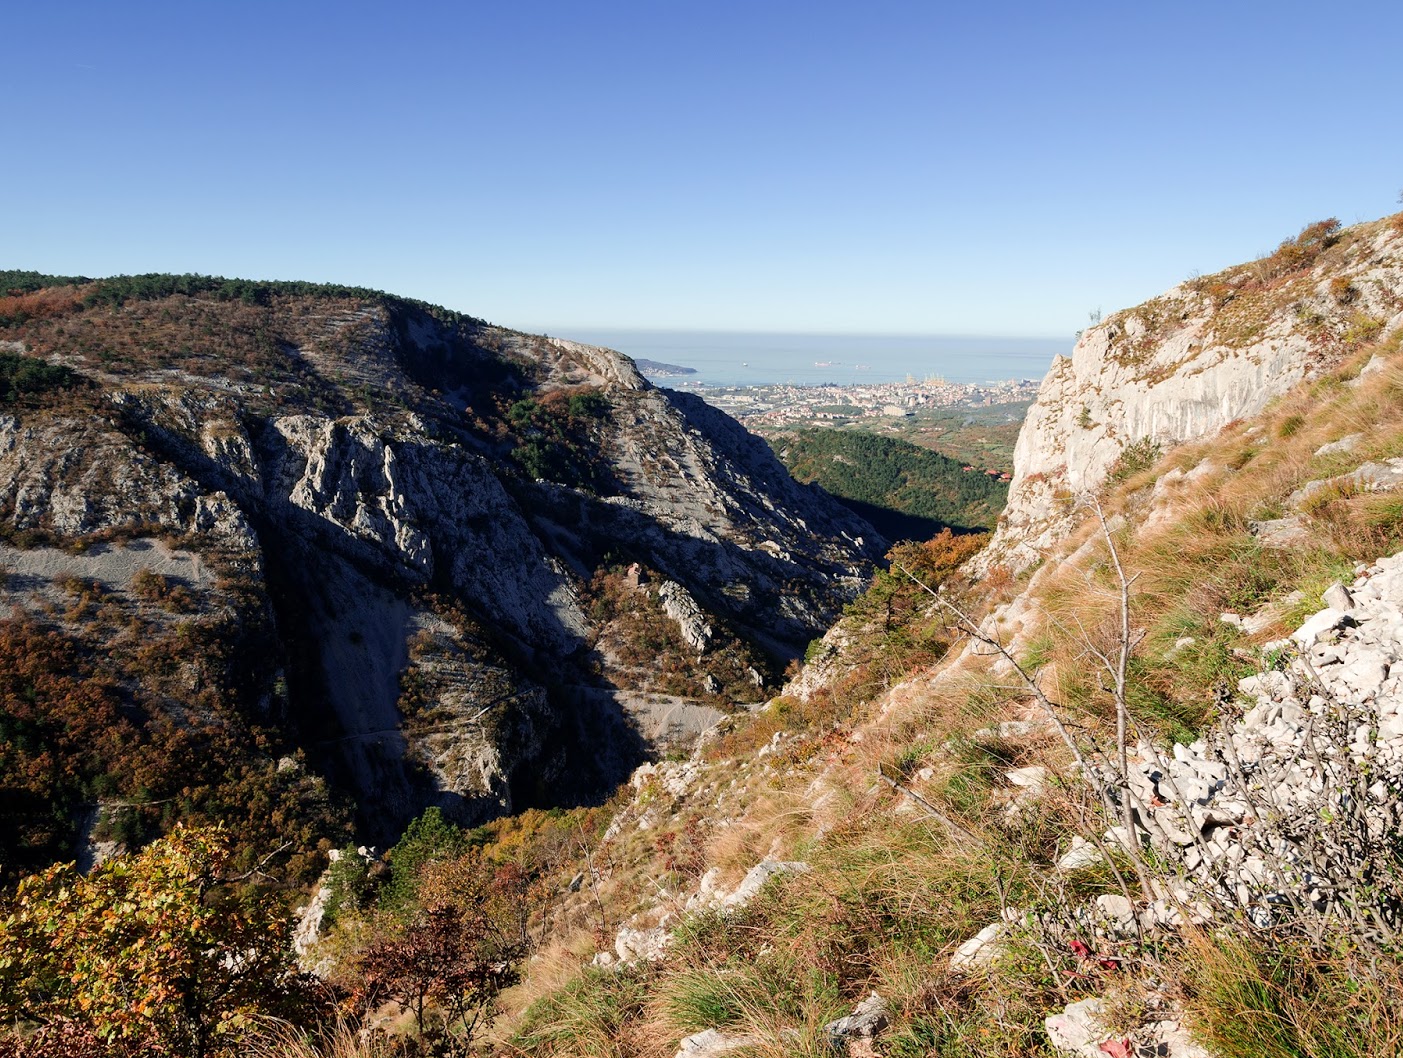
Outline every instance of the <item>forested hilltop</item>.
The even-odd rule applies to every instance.
[[[896,438],[856,430],[808,429],[770,435],[765,438],[797,481],[817,483],[890,539],[927,539],[947,527],[967,531],[992,529],[1007,496],[1007,475],[984,470]]]

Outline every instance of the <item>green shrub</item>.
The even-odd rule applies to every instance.
[[[430,862],[449,859],[463,854],[468,846],[467,837],[462,829],[446,821],[438,807],[430,807],[409,824],[401,838],[387,854],[392,876],[380,891],[379,904],[382,909],[393,912],[404,911],[411,908],[417,896],[420,869]]]
[[[0,402],[12,403],[24,396],[35,395],[48,391],[72,389],[81,377],[67,367],[50,364],[37,358],[8,353],[0,353]]]
[[[323,883],[328,893],[324,908],[324,926],[330,926],[341,912],[359,910],[366,906],[372,886],[366,864],[354,845],[347,845],[341,851],[339,858],[330,865]]]
[[[1107,479],[1111,483],[1117,483],[1154,466],[1159,460],[1163,452],[1162,444],[1152,438],[1145,437],[1126,445],[1111,469]]]

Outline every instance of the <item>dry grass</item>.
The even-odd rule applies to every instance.
[[[1238,940],[1202,937],[1143,951],[1131,940],[1111,942],[1132,973],[1113,977],[1076,959],[1067,946],[1086,927],[1070,913],[1096,894],[1121,891],[1109,867],[1063,877],[1050,869],[1074,834],[1096,836],[1107,822],[1078,783],[1059,784],[1017,810],[1006,771],[1034,762],[1067,775],[1068,751],[1052,738],[997,739],[987,730],[1002,719],[1038,719],[1027,687],[981,658],[953,658],[867,681],[852,676],[806,702],[786,698],[733,727],[706,751],[705,774],[735,780],[721,801],[677,807],[674,828],[693,810],[728,817],[707,848],[730,882],[763,857],[803,857],[812,869],[775,880],[741,913],[685,919],[665,967],[610,976],[575,970],[584,948],[550,956],[532,990],[539,997],[515,1045],[536,1054],[667,1055],[680,1037],[708,1026],[754,1035],[756,1055],[817,1053],[819,1029],[875,988],[894,1009],[882,1052],[891,1056],[1036,1054],[1045,1044],[1041,1018],[1070,999],[1113,991],[1127,1027],[1151,1009],[1147,975],[1175,985],[1198,1029],[1224,1058],[1287,1054],[1327,1058],[1397,1052],[1399,1017],[1383,999],[1400,981],[1394,964],[1296,948],[1248,949]],[[1349,575],[1353,560],[1398,544],[1403,502],[1391,494],[1339,491],[1311,507],[1312,545],[1271,548],[1252,535],[1251,523],[1288,514],[1290,494],[1308,482],[1403,452],[1403,359],[1398,337],[1361,351],[1332,375],[1301,387],[1254,422],[1231,425],[1217,438],[1168,452],[1156,467],[1128,475],[1101,498],[1119,555],[1135,579],[1132,618],[1138,633],[1129,697],[1142,735],[1188,737],[1209,716],[1216,698],[1256,664],[1253,647],[1297,622],[1331,580]],[[1094,653],[1115,644],[1118,595],[1095,524],[1088,524],[1033,578],[1034,605],[1000,631],[1087,738],[1102,734],[1115,702],[1097,674]],[[1011,907],[1037,913],[1013,932],[1005,956],[982,976],[949,973],[950,952]],[[1254,639],[1218,620],[1224,610],[1250,614],[1271,605],[1277,618]],[[1363,435],[1353,452],[1316,456],[1318,447],[1355,432]],[[1394,361],[1356,386],[1345,385],[1376,352]],[[1206,465],[1212,469],[1154,491],[1164,473]],[[780,733],[762,768],[742,767]],[[1147,516],[1164,501],[1173,514],[1147,527]],[[906,618],[930,628],[931,614],[919,606]],[[982,612],[992,602],[976,588],[968,601]],[[1306,595],[1294,608],[1278,604],[1293,589]]]
[[[1191,935],[1172,970],[1190,1021],[1199,1038],[1220,1058],[1376,1058],[1403,1053],[1403,1012],[1396,999],[1403,986],[1403,966],[1388,956],[1369,956],[1346,949],[1320,951],[1286,937],[1270,946],[1226,935],[1212,936]]]
[[[388,1058],[394,1052],[383,1035],[356,1030],[342,1021],[318,1033],[310,1034],[285,1023],[270,1021],[256,1027],[252,1035],[244,1041],[242,1053],[249,1058]]]

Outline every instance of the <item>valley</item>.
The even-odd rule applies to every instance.
[[[50,1054],[515,1055],[603,1058],[1144,1055],[1195,1058],[1391,1054],[1399,1037],[1403,652],[1403,214],[1354,225],[1312,223],[1268,253],[1097,320],[1039,382],[950,396],[945,389],[743,394],[732,416],[693,393],[654,388],[621,353],[517,332],[377,291],[178,276],[90,278],[0,273],[0,556],[8,617],[0,623],[0,857],[9,887],[0,921],[0,1009],[35,1058]]]

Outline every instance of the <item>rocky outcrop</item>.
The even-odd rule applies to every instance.
[[[1000,563],[1019,570],[1038,560],[1071,526],[1076,499],[1096,491],[1127,454],[1132,461],[1151,463],[1158,448],[1214,434],[1233,420],[1251,417],[1303,379],[1335,363],[1357,338],[1403,326],[1403,234],[1387,220],[1346,229],[1309,267],[1272,275],[1266,261],[1187,282],[1144,305],[1118,313],[1084,332],[1070,355],[1057,357],[1020,431],[1009,500],[990,547],[973,565],[980,572]]]
[[[664,612],[678,624],[683,639],[699,653],[706,650],[714,633],[694,599],[681,585],[669,580],[662,583],[659,588],[659,596]]]
[[[644,390],[650,387],[631,359],[608,349],[558,338],[548,338],[547,342],[550,348],[563,354],[561,360],[585,371],[591,380],[596,380],[610,386],[631,390]]]
[[[383,842],[427,803],[468,824],[523,806],[603,796],[651,752],[641,730],[674,740],[715,715],[711,704],[655,695],[596,645],[596,616],[589,593],[596,574],[633,562],[660,576],[662,605],[697,657],[740,640],[752,658],[794,656],[859,589],[881,547],[864,524],[819,491],[795,484],[762,441],[693,397],[652,389],[626,357],[607,349],[511,332],[391,298],[297,295],[254,309],[192,297],[128,302],[92,318],[75,298],[73,314],[127,346],[121,355],[72,342],[64,321],[32,320],[22,335],[26,352],[75,369],[86,389],[0,417],[0,521],[12,570],[6,597],[47,615],[63,597],[57,580],[91,575],[140,608],[132,583],[138,573],[193,591],[209,614],[253,608],[275,629],[282,656],[259,657],[257,699],[285,711],[310,758],[379,820],[366,835]],[[71,631],[84,634],[82,610],[74,610]]]
[[[1139,822],[1135,840],[1149,844],[1180,872],[1179,888],[1146,909],[1119,909],[1126,928],[1174,923],[1186,915],[1208,917],[1230,912],[1243,914],[1262,928],[1270,928],[1278,914],[1310,909],[1348,917],[1365,911],[1396,923],[1403,908],[1379,905],[1375,880],[1388,868],[1369,850],[1400,830],[1403,787],[1403,671],[1395,671],[1403,654],[1403,554],[1364,567],[1351,586],[1335,585],[1326,594],[1330,605],[1308,618],[1288,639],[1265,645],[1267,653],[1283,657],[1283,664],[1242,680],[1238,690],[1251,704],[1245,713],[1198,740],[1164,755],[1145,745],[1128,778]],[[1111,840],[1127,842],[1127,835],[1118,831]]]

